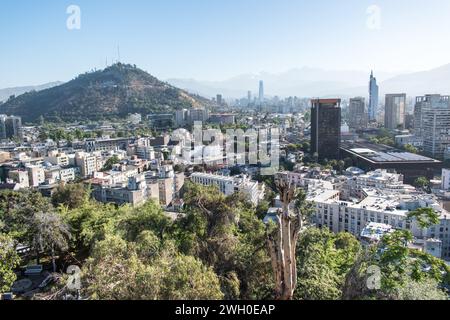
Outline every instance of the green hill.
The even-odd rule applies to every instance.
[[[34,122],[41,116],[50,121],[60,119],[67,121],[96,120],[125,116],[131,113],[147,114],[157,112],[172,112],[178,109],[207,106],[212,102],[199,96],[195,96],[161,81],[135,66],[118,63],[103,70],[86,73],[65,84],[41,91],[33,91],[10,99],[0,106],[0,114],[12,114],[20,116],[27,122]]]

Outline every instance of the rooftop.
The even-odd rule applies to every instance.
[[[357,156],[365,159],[371,162],[376,163],[440,163],[440,161],[427,157],[403,151],[398,150],[389,146],[377,145],[369,143],[365,143],[357,142],[358,143],[346,144],[342,144],[342,149]]]

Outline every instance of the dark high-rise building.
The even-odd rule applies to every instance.
[[[312,106],[311,111],[311,153],[313,154],[317,153],[319,160],[329,159],[327,160],[339,159],[340,152],[341,132],[341,99],[316,99],[311,101]]]

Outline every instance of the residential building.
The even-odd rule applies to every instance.
[[[8,172],[8,177],[12,182],[17,184],[19,185],[21,189],[26,189],[30,187],[30,182],[28,174],[28,171],[18,169],[16,170],[12,170]]]
[[[442,172],[442,187],[441,185],[442,190],[449,191],[450,191],[450,169],[443,169]]]
[[[371,195],[358,202],[352,201],[344,201],[340,200],[340,192],[336,190],[331,190],[319,189],[309,193],[308,198],[314,205],[315,211],[313,220],[319,228],[327,228],[336,233],[343,232],[348,232],[359,238],[366,227],[371,223],[390,225],[393,229],[406,230],[410,231],[416,238],[425,240],[430,239],[436,239],[442,242],[442,251],[441,258],[446,259],[450,259],[450,214],[442,208],[432,196],[426,195],[403,195],[384,192],[380,189],[376,195]],[[419,208],[424,208],[426,207],[434,209],[439,214],[439,224],[426,229],[423,229],[417,221],[408,218],[408,213]]]
[[[177,110],[175,113],[175,123],[177,127],[182,127],[186,125],[188,123],[189,119],[189,113],[188,109],[180,109],[182,110]]]
[[[415,113],[415,134],[419,136],[423,139],[423,147],[425,152],[431,156],[443,159],[447,151],[450,147],[450,96],[432,95],[421,96],[416,98]]]
[[[76,166],[80,167],[80,172],[81,176],[86,178],[92,176],[95,172],[100,170],[101,168],[98,164],[97,158],[98,157],[90,153],[80,152],[75,154],[75,160]]]
[[[365,98],[359,97],[354,98],[350,99],[349,108],[349,119],[348,124],[351,129],[356,130],[360,130],[366,128],[368,119],[367,116],[365,102]]]
[[[44,170],[42,166],[34,165],[30,165],[26,167],[26,168],[28,172],[29,184],[30,187],[37,187],[40,185],[45,182],[45,174]]]
[[[419,148],[423,147],[423,138],[419,136],[409,134],[407,135],[399,135],[395,136],[395,141],[396,145],[402,146],[411,145],[415,147]]]
[[[205,108],[194,108],[196,109],[191,109],[189,112],[189,122],[191,125],[195,123],[196,122],[202,122],[204,123],[208,121],[209,117],[209,113],[207,109]]]
[[[256,205],[264,198],[264,185],[252,180],[246,175],[234,176],[235,177],[217,175],[213,174],[197,173],[193,173],[190,178],[192,182],[206,186],[216,186],[220,192],[227,196],[229,196],[237,192],[241,192],[246,195],[249,201]]]
[[[53,165],[58,166],[65,167],[70,165],[69,156],[66,154],[55,150],[49,152],[47,157],[44,158],[44,161],[51,163]]]
[[[406,94],[387,94],[385,102],[385,128],[390,130],[405,129],[405,123],[406,101]]]

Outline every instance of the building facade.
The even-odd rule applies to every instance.
[[[415,113],[415,133],[423,139],[423,147],[425,152],[431,156],[443,159],[450,147],[450,96],[432,95],[421,96],[416,98]]]
[[[340,155],[341,129],[341,106],[340,108],[341,100],[339,99],[317,99],[311,101],[312,105],[311,114],[311,154],[317,154],[320,160],[326,159],[330,160],[339,159]]]
[[[377,117],[379,98],[379,88],[377,84],[377,81],[373,74],[373,70],[371,73],[369,85],[369,102],[368,111],[369,121],[373,121],[372,122],[376,121]]]
[[[390,130],[405,129],[405,122],[406,100],[406,94],[387,94],[385,101],[385,128]]]
[[[358,130],[366,128],[368,120],[366,110],[365,102],[365,98],[361,97],[358,97],[350,99],[349,108],[349,119],[348,124],[350,128],[354,130]]]

